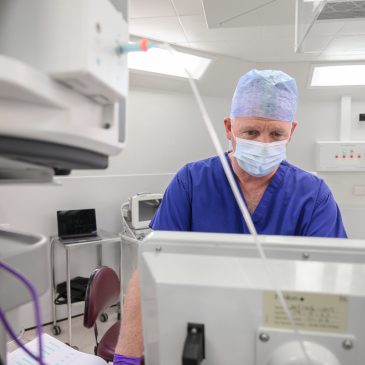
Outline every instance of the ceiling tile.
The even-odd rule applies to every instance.
[[[130,0],[129,3],[129,19],[138,18],[158,17],[171,16],[175,16],[175,13],[170,1],[171,0]]]
[[[238,28],[232,29],[223,28],[221,29],[208,29],[206,23],[204,16],[200,15],[196,16],[184,16],[180,17],[182,23],[187,34],[189,41],[198,41],[202,42],[207,41],[214,41],[235,40],[239,41],[252,39],[258,39],[261,35],[261,27]]]
[[[220,27],[242,27],[266,25],[294,24],[295,18],[295,0],[243,0],[227,0],[223,1],[219,0],[203,0],[206,15],[209,26],[213,28]]]
[[[332,22],[322,22],[318,21],[320,22],[315,22],[309,32],[309,34],[313,34],[317,36],[327,35],[335,35],[340,31],[341,31],[344,26],[344,22],[340,21]]]
[[[219,25],[222,21],[236,17],[239,14],[246,14],[252,11],[257,8],[265,7],[267,3],[271,2],[273,0],[246,0],[242,1],[238,0],[227,0],[223,1],[219,0],[203,0],[204,8],[207,19],[209,24],[214,27]]]
[[[357,35],[355,36],[342,36],[337,38],[332,41],[325,51],[326,54],[350,54],[357,55],[361,54],[365,55],[365,35]]]
[[[204,51],[210,53],[234,57],[249,61],[251,60],[255,60],[255,50],[253,44],[247,44],[247,46],[244,46],[235,41],[226,40],[228,41],[222,41],[200,42],[193,42],[188,44],[180,43],[180,45],[189,46],[189,47],[197,50]]]
[[[358,21],[360,20],[356,21],[349,21],[345,23],[341,31],[341,34],[346,35],[352,35],[365,34],[365,22],[364,20]]]
[[[252,41],[252,42],[223,41],[211,42],[194,42],[189,44],[179,43],[182,45],[198,50],[220,55],[239,58],[246,61],[255,62],[286,62],[318,59],[319,55],[317,54],[296,54],[293,49],[292,40],[289,36],[288,38],[282,38],[274,42],[264,42],[266,43]]]
[[[263,40],[268,39],[270,39],[270,43],[272,40],[274,38],[289,37],[288,36],[292,37],[294,43],[294,38],[295,30],[294,25],[279,25],[277,26],[263,26],[262,29],[262,36]]]
[[[329,21],[315,23],[307,39],[314,46],[316,53],[294,53],[294,24],[289,24],[288,19],[292,22],[294,15],[286,9],[285,15],[281,14],[283,5],[295,0],[278,0],[261,8],[265,10],[265,15],[257,16],[252,12],[243,23],[237,24],[245,27],[231,28],[208,28],[202,9],[202,0],[131,0],[129,33],[139,36],[168,42],[211,53],[234,57],[255,62],[268,62],[316,60],[341,59],[354,59],[365,53],[365,20],[347,22]],[[204,0],[205,4],[209,2],[215,3],[217,14],[222,16],[226,13],[219,14],[219,10],[227,4],[231,4],[235,1],[237,6],[247,7],[252,5],[255,0],[224,0]],[[171,1],[173,1],[181,19],[186,36],[174,12]],[[260,1],[265,4],[266,0]]]
[[[133,35],[150,38],[156,40],[157,40],[175,43],[178,42],[186,42],[186,39],[182,30],[179,22],[177,17],[157,17],[153,18],[146,18],[130,19],[129,26],[129,32]]]
[[[177,11],[180,16],[189,15],[203,15],[204,13],[203,6],[201,0],[172,0],[177,10]]]

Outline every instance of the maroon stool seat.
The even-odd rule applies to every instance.
[[[112,362],[113,361],[114,353],[118,338],[120,329],[120,321],[114,323],[107,331],[101,339],[98,344],[96,354],[104,359],[104,360]]]
[[[116,346],[119,334],[120,325],[120,321],[113,324],[98,342],[98,331],[96,321],[99,316],[109,307],[119,301],[120,297],[120,281],[115,271],[110,268],[105,266],[101,266],[94,270],[90,277],[85,296],[84,325],[87,328],[94,328],[95,339],[96,341],[95,354],[101,357],[106,361],[113,361],[114,350]]]

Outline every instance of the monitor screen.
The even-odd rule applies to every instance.
[[[138,218],[140,222],[149,221],[152,219],[159,206],[161,202],[161,199],[151,199],[149,200],[140,200],[139,203],[139,218]]]
[[[67,237],[76,237],[82,235],[89,235],[91,236],[96,234],[97,230],[96,224],[95,209],[83,209],[81,210],[71,210],[57,211],[58,231],[58,236],[62,238]]]

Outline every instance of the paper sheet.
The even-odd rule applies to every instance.
[[[107,365],[107,362],[101,358],[94,355],[81,352],[76,350],[53,337],[47,334],[42,334],[43,342],[43,360],[48,365]],[[8,354],[7,359],[8,365],[38,365],[38,362],[33,359],[20,348]],[[37,338],[24,345],[33,353],[38,355],[38,340]]]

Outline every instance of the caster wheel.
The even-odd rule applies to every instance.
[[[60,326],[56,325],[54,327],[53,325],[52,331],[53,335],[57,336],[61,334],[61,330]]]
[[[66,345],[71,347],[72,348],[76,350],[79,350],[78,346],[69,346],[71,345],[67,342],[65,342]]]
[[[99,318],[101,322],[107,322],[108,320],[108,315],[107,313],[103,313],[99,316],[101,317]]]

